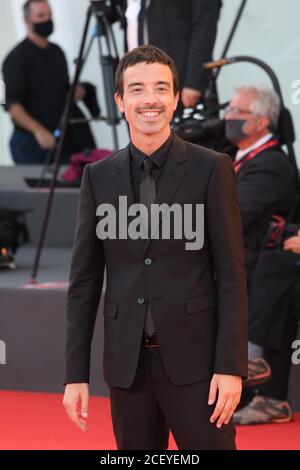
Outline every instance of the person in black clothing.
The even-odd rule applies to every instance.
[[[264,424],[276,422],[290,422],[293,417],[292,407],[288,399],[288,386],[291,367],[294,341],[297,337],[297,322],[300,318],[300,230],[296,235],[289,237],[284,241],[283,249],[269,249],[262,252],[252,277],[249,299],[249,339],[260,351],[260,356],[250,361],[248,380],[247,397],[250,402],[235,413],[234,419],[236,424]],[[267,376],[268,380],[264,383],[262,378]],[[266,373],[266,365],[269,370],[269,377]]]
[[[295,198],[294,171],[277,138],[276,131],[280,108],[279,98],[276,93],[269,89],[257,87],[238,87],[225,116],[226,130],[226,137],[239,148],[234,163],[242,222],[249,296],[249,335],[248,354],[249,358],[248,375],[251,379],[253,365],[261,368],[261,376],[270,376],[269,362],[261,361],[262,349],[252,332],[256,330],[259,335],[263,333],[253,324],[263,323],[265,312],[269,303],[270,292],[265,298],[264,309],[253,309],[252,298],[258,298],[257,286],[264,295],[266,286],[262,280],[257,283],[257,270],[261,261],[260,254],[267,234],[269,223],[273,214],[284,217],[288,215]],[[250,422],[249,413],[251,407],[251,419],[256,418],[260,415],[273,415],[273,419],[291,420],[291,412],[285,401],[281,400],[279,405],[273,401],[279,399],[279,395],[271,396],[270,401],[262,400],[260,396],[251,400],[253,393],[246,390],[242,398],[242,404],[250,400],[250,404],[240,409],[235,415],[234,419],[236,424],[246,424]],[[270,361],[273,371],[274,383],[282,380],[278,375],[278,357],[286,359],[290,346],[285,340],[275,352],[277,359]],[[275,329],[276,333],[286,331],[287,341],[294,335],[292,322],[285,331],[285,325]],[[269,343],[274,335],[275,323],[274,318],[266,332]],[[256,294],[252,293],[255,287]],[[284,393],[279,393],[282,398]]]
[[[184,107],[193,107],[198,102],[208,85],[209,73],[202,68],[203,63],[212,60],[212,53],[217,31],[217,25],[222,4],[221,0],[163,0],[113,0],[112,3],[120,8],[122,16],[122,22],[125,32],[125,50],[131,50],[141,44],[151,44],[160,48],[173,58],[178,71],[181,88],[181,100]]]
[[[293,203],[295,195],[294,174],[292,167],[276,136],[276,131],[280,108],[279,99],[276,93],[269,88],[253,87],[239,87],[231,101],[225,116],[225,127],[227,139],[239,148],[234,161],[234,165],[243,227],[243,233],[248,284],[251,285],[251,276],[256,264],[261,247],[267,233],[269,223],[272,215],[286,216]]]
[[[147,45],[128,52],[120,61],[116,74],[116,101],[120,112],[124,113],[130,128],[131,144],[104,161],[86,166],[83,178],[68,296],[64,383],[66,387],[63,403],[68,416],[83,431],[87,430],[90,350],[96,316],[101,294],[104,270],[107,278],[104,306],[105,331],[103,365],[104,377],[109,386],[112,418],[118,450],[167,450],[170,429],[179,449],[235,449],[235,433],[230,420],[239,400],[243,378],[247,372],[247,308],[246,279],[243,260],[242,231],[232,163],[229,157],[183,141],[170,131],[170,123],[179,98],[179,86],[176,68],[171,58],[155,46]],[[124,218],[140,202],[141,229],[155,203],[164,210],[157,228],[153,218],[140,236],[101,235],[96,215],[107,202],[116,210],[124,229],[131,229]],[[189,203],[192,210],[183,222],[185,229],[192,226],[198,202],[205,204],[207,219],[204,246],[189,250],[185,245],[186,234],[177,236],[175,225],[169,218],[168,235],[164,236],[167,208]],[[117,202],[121,194],[126,200],[126,208]]]
[[[69,86],[69,80],[66,60],[63,52],[60,47],[48,41],[48,37],[53,31],[53,24],[51,8],[46,0],[28,0],[24,6],[24,15],[28,36],[10,52],[3,63],[3,75],[6,86],[6,108],[10,113],[14,123],[14,131],[10,143],[12,156],[16,164],[43,164],[49,151],[54,148],[55,144],[54,130],[58,127],[64,107]],[[85,98],[86,92],[83,86],[78,85],[76,90],[75,101]],[[63,160],[68,160],[71,150],[65,146]],[[94,142],[90,134],[88,142],[93,147]]]

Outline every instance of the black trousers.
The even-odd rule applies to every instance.
[[[294,340],[298,337],[297,332],[300,316],[300,281],[298,278],[292,289],[291,308],[290,314],[285,328],[282,348],[279,350],[264,349],[264,355],[272,368],[272,379],[265,384],[259,387],[259,393],[266,396],[280,400],[286,400],[288,396],[288,385],[291,366],[291,358],[293,351],[291,347]]]
[[[295,319],[291,318],[288,322],[285,329],[285,333],[281,350],[273,350],[268,348],[264,348],[264,356],[271,368],[272,372],[272,379],[258,388],[258,394],[283,401],[287,400],[288,394],[288,387],[290,371],[292,363],[291,358],[293,351],[291,347],[294,340],[297,336],[297,322]]]
[[[128,390],[110,386],[111,413],[116,441],[119,450],[168,450],[169,431],[172,432],[179,450],[235,450],[235,429],[232,421],[218,429],[215,424],[211,424],[209,420],[214,408],[208,405],[209,381],[199,382],[191,385],[179,386],[173,384],[167,377],[159,352],[159,348],[146,349],[142,347],[136,378],[132,386]]]
[[[280,400],[286,400],[288,395],[288,385],[291,366],[292,344],[297,335],[297,323],[300,317],[300,290],[299,269],[296,264],[300,257],[290,252],[269,252],[269,261],[264,266],[264,270],[252,277],[255,263],[248,264],[248,282],[252,291],[249,297],[250,306],[249,311],[249,340],[264,348],[264,356],[271,367],[272,377],[270,381],[258,387],[257,392],[261,395]],[[252,398],[254,394],[254,389],[243,391],[240,407],[246,405]],[[251,282],[255,279],[255,287]],[[257,277],[259,273],[261,278]]]

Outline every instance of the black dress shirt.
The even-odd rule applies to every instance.
[[[173,134],[171,133],[169,137],[163,145],[152,154],[148,156],[136,148],[131,142],[129,146],[130,152],[130,165],[131,181],[134,197],[135,202],[138,203],[140,202],[140,184],[142,179],[143,173],[143,162],[145,158],[150,158],[153,162],[153,166],[151,174],[154,179],[156,183],[156,194],[158,193],[160,185],[161,178],[167,159],[168,154],[173,140]]]

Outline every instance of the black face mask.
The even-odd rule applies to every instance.
[[[40,23],[34,23],[32,24],[33,30],[35,33],[41,36],[46,38],[52,34],[54,29],[54,24],[52,20],[48,20],[48,21]]]
[[[250,136],[244,133],[243,128],[247,120],[235,120],[227,119],[229,120],[225,120],[225,134],[227,139],[234,144],[236,144],[241,141]]]

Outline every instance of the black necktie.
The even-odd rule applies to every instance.
[[[140,203],[145,205],[147,208],[150,216],[151,210],[151,204],[155,203],[156,195],[156,184],[154,179],[151,174],[153,166],[153,162],[150,157],[146,157],[143,162],[143,172],[141,181],[140,186]]]
[[[150,225],[151,209],[151,204],[155,203],[156,195],[156,186],[154,178],[151,175],[153,164],[151,158],[147,157],[143,162],[143,173],[141,182],[140,187],[140,203],[146,205],[148,212],[148,233],[151,233]],[[152,316],[149,303],[148,304],[146,315],[145,327],[144,328],[146,333],[150,336],[155,332]]]

